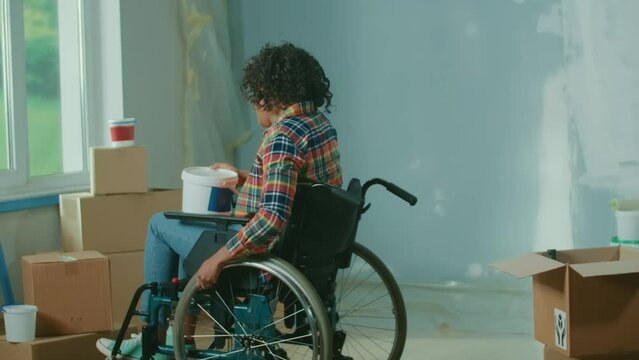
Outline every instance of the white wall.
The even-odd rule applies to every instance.
[[[639,147],[637,127],[638,64],[639,47],[633,37],[637,1],[516,0],[392,1],[379,0],[321,1],[280,0],[267,2],[241,0],[231,2],[232,28],[236,77],[240,74],[243,61],[267,42],[291,41],[315,54],[332,81],[335,109],[330,117],[339,132],[345,177],[381,177],[395,182],[418,195],[419,205],[414,209],[378,189],[369,194],[374,207],[366,214],[360,227],[359,240],[381,254],[402,281],[413,282],[452,280],[477,281],[494,278],[490,262],[533,250],[607,245],[615,229],[607,203],[614,193],[620,141],[627,155]],[[240,161],[244,167],[251,163],[259,138],[241,150]],[[621,138],[604,134],[612,127]],[[607,187],[590,186],[606,181]]]
[[[184,164],[183,153],[183,107],[184,80],[183,73],[183,52],[179,20],[179,2],[168,0],[137,0],[135,1],[121,1],[121,23],[123,72],[124,116],[136,118],[136,142],[147,147],[149,155],[149,185],[157,187],[174,187],[181,186],[179,176]]]

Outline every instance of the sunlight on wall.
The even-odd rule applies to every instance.
[[[572,230],[576,228],[583,233],[584,229],[574,220],[582,209],[576,199],[582,185],[616,191],[617,196],[637,195],[639,179],[620,172],[619,163],[639,159],[639,88],[637,65],[639,61],[639,48],[634,43],[634,36],[639,29],[634,17],[639,9],[639,3],[628,1],[612,1],[604,2],[565,0],[552,5],[548,12],[540,15],[537,30],[541,34],[555,35],[564,41],[564,66],[545,80],[542,125],[540,137],[539,211],[535,249],[540,250],[551,247],[570,248],[575,246],[576,236]],[[583,161],[583,169],[579,169],[578,162]]]
[[[551,248],[557,248],[564,249],[573,247],[573,240],[571,214],[572,206],[571,201],[572,180],[571,153],[568,131],[569,115],[567,111],[565,99],[565,74],[561,71],[555,75],[548,78],[545,83],[543,99],[543,110],[541,122],[539,154],[539,198],[537,226],[534,249],[539,251]]]
[[[566,77],[563,69],[559,69],[555,74],[551,74],[545,81],[543,92],[541,126],[539,140],[539,199],[536,235],[534,245],[534,250],[540,251],[550,248],[572,248],[574,244],[572,229],[571,211],[572,207],[571,196],[573,183],[572,178],[573,169],[571,159],[571,150],[569,140],[569,127],[570,115],[567,108],[566,92]],[[537,25],[537,32],[541,34],[551,34],[559,37],[563,37],[561,6],[557,3],[551,6],[548,13],[540,15]]]
[[[611,177],[617,177],[619,162],[639,159],[639,66],[639,48],[636,41],[636,35],[639,31],[639,24],[636,20],[636,16],[639,12],[639,2],[626,0],[606,1],[588,1],[566,0],[562,2],[565,28],[565,42],[567,83],[569,98],[569,106],[577,125],[580,144],[587,172],[583,182],[600,185]]]

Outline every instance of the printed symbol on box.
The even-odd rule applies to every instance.
[[[555,345],[562,349],[567,350],[567,316],[565,312],[555,308],[554,311],[554,329]]]

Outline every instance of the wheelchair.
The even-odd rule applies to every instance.
[[[357,178],[350,181],[347,190],[320,184],[298,185],[290,219],[284,234],[267,255],[244,258],[226,265],[214,287],[210,289],[197,289],[195,278],[142,285],[134,295],[112,351],[111,358],[115,359],[132,316],[144,316],[148,319],[142,330],[142,359],[152,359],[155,354],[173,355],[177,359],[276,360],[291,359],[399,359],[403,351],[407,329],[406,309],[399,287],[387,267],[372,251],[355,241],[359,219],[370,208],[365,199],[366,192],[372,185],[380,185],[413,206],[417,198],[394,184],[375,177],[362,186]],[[225,216],[165,212],[165,216],[183,221],[214,221],[218,228],[213,235],[217,241],[225,241],[234,234],[233,225],[246,223],[248,219]],[[214,252],[206,246],[209,240],[204,233],[184,262],[187,274],[194,275],[201,263]],[[166,344],[161,344],[158,338],[158,329],[172,322],[172,337]],[[148,309],[140,312],[135,308],[143,291],[151,292]]]

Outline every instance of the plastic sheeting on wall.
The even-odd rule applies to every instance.
[[[241,102],[239,90],[232,77],[230,41],[228,25],[228,5],[226,1],[208,1],[186,0],[180,2],[180,12],[184,50],[184,73],[185,85],[183,110],[184,132],[184,165],[208,165],[214,162],[224,161],[233,163],[236,147],[247,141],[250,135],[248,122],[241,112],[246,108],[240,106]]]

